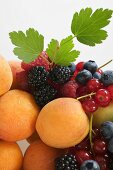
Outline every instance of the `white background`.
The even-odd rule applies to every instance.
[[[10,41],[8,33],[12,31],[25,30],[29,28],[30,27],[37,29],[40,33],[44,35],[45,39],[45,49],[51,38],[55,38],[59,40],[71,34],[70,26],[71,24],[72,17],[75,11],[79,11],[82,8],[91,7],[94,9],[103,7],[104,8],[108,8],[113,9],[113,0],[0,0],[0,53],[1,53],[9,60],[13,59],[17,59],[13,54],[13,46]],[[111,59],[113,59],[113,17],[110,24],[106,29],[108,32],[109,37],[100,45],[95,46],[97,47],[89,47],[82,44],[81,44],[75,40],[76,48],[77,49],[81,51],[81,54],[78,60],[78,61],[83,60],[87,61],[87,60],[91,59],[96,60],[99,66]],[[22,142],[21,146],[24,151],[27,144]],[[111,63],[108,67],[109,69],[113,69],[113,63]]]

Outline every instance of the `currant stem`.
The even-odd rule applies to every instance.
[[[92,151],[92,130],[93,118],[93,114],[91,114],[89,125],[89,137],[91,149]]]
[[[112,58],[111,60],[99,67],[98,69],[100,69],[104,67],[113,61]]]
[[[78,100],[88,97],[90,97],[96,94],[97,93],[92,93],[94,92],[91,93],[77,98],[77,100]]]

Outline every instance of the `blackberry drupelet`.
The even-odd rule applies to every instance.
[[[36,66],[32,68],[28,73],[28,84],[30,88],[34,88],[42,85],[46,82],[49,74],[46,70],[45,67],[41,66]]]
[[[67,154],[69,155],[65,155],[56,159],[55,162],[55,170],[78,170],[77,162],[75,158],[75,156],[71,155]]]
[[[56,66],[51,70],[50,74],[50,78],[51,78],[53,82],[61,84],[66,82],[70,79],[71,73],[71,69],[70,71],[69,67],[61,66]]]
[[[57,92],[57,90],[53,88],[53,87],[46,83],[46,84],[41,85],[43,86],[37,87],[37,88],[33,93],[35,99],[37,104],[40,106],[44,106],[45,105],[51,101],[55,99]]]

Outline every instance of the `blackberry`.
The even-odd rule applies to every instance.
[[[55,170],[78,170],[77,162],[75,158],[75,156],[71,155],[67,154],[69,155],[65,154],[67,155],[63,155],[63,156],[56,159],[55,162]]]
[[[61,84],[66,82],[70,79],[71,73],[71,69],[70,71],[69,67],[61,66],[55,66],[51,71],[50,73],[50,77],[53,82]]]
[[[46,83],[47,84],[44,84],[36,89],[33,93],[35,99],[37,104],[40,106],[44,106],[45,105],[51,101],[55,99],[57,92],[57,90],[53,88],[53,87]]]
[[[32,68],[28,73],[28,84],[30,88],[34,88],[42,85],[46,82],[49,74],[46,70],[45,67],[41,66],[36,66]]]

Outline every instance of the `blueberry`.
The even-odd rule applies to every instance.
[[[108,146],[108,151],[113,154],[113,139],[112,137],[109,141]]]
[[[76,65],[73,63],[71,63],[70,66],[68,66],[71,71],[72,75],[73,74],[76,68]]]
[[[80,170],[100,170],[100,168],[97,162],[93,160],[88,160],[84,162],[83,163],[80,168]]]
[[[104,122],[101,126],[100,131],[102,135],[105,139],[111,139],[113,136],[113,123],[109,121]]]
[[[95,73],[98,67],[95,61],[90,60],[87,62],[85,62],[84,67],[84,69],[88,70],[92,73]]]
[[[113,83],[113,71],[112,70],[108,70],[104,72],[103,73],[101,78],[101,82],[106,86],[112,85]]]
[[[97,72],[96,71],[93,75],[93,78],[95,78],[99,80],[101,79],[101,74]]]
[[[82,69],[81,73],[80,71],[76,77],[76,81],[81,84],[84,85],[91,79],[92,79],[92,75],[90,71],[84,69],[83,71]]]

